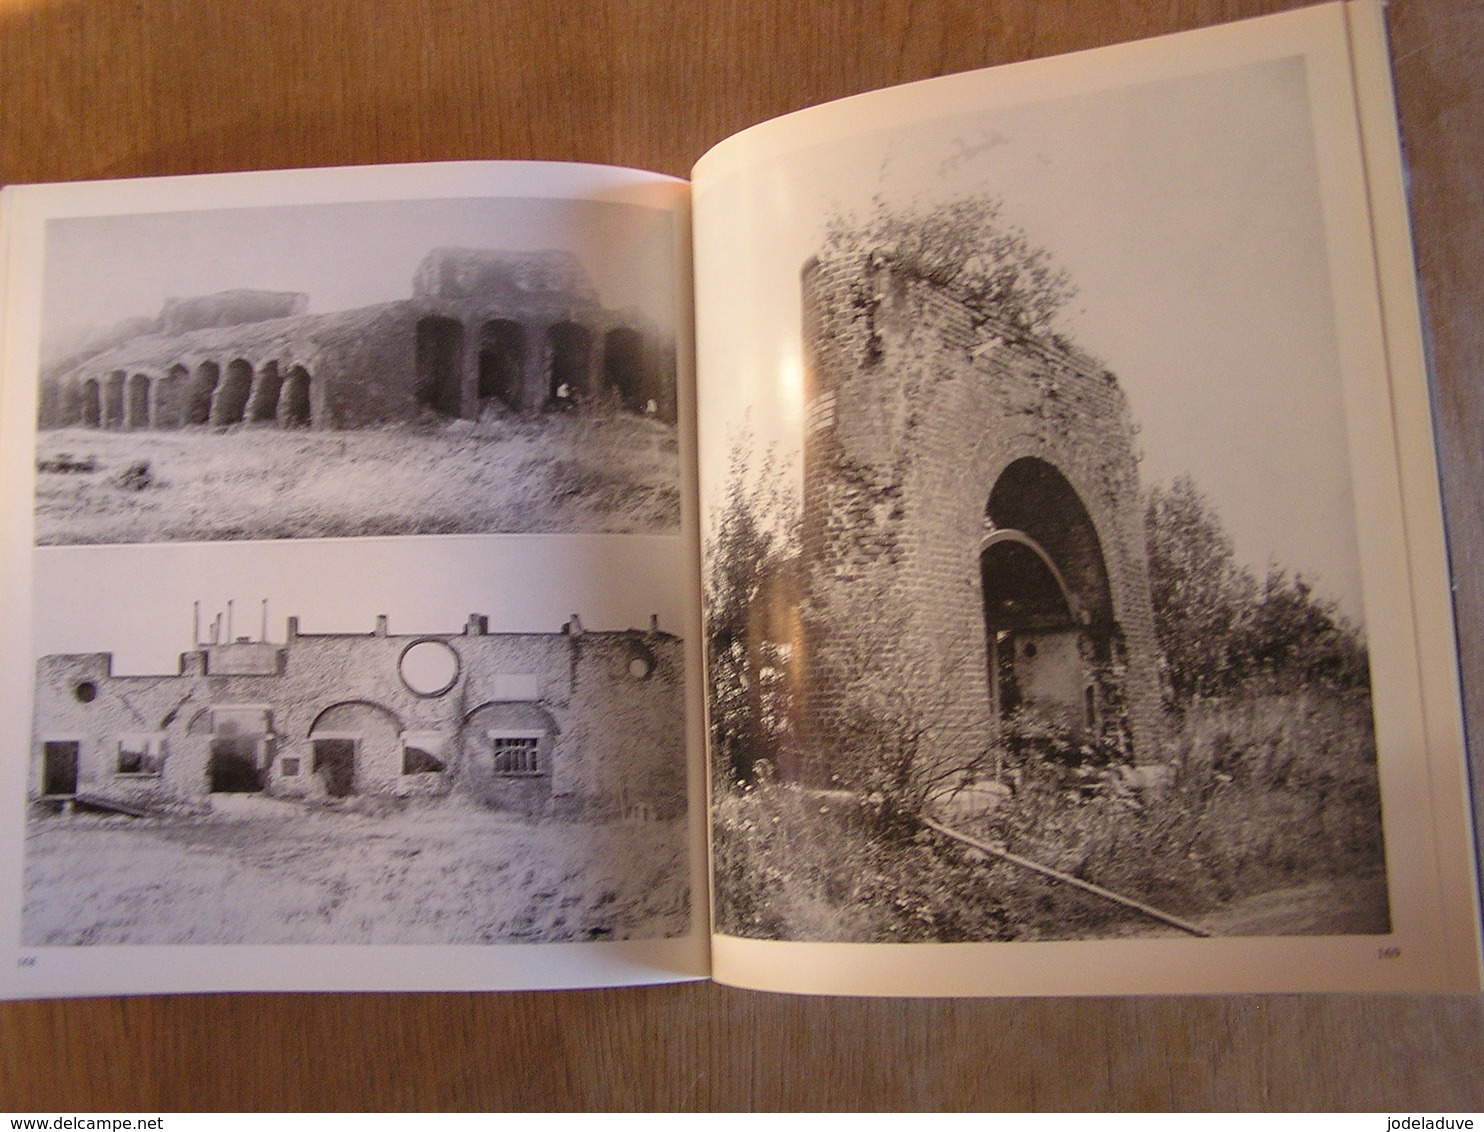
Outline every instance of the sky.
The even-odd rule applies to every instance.
[[[1306,575],[1353,620],[1363,620],[1345,416],[1319,170],[1304,59],[1296,56],[1044,101],[1005,104],[967,115],[951,103],[909,124],[880,128],[881,116],[862,109],[857,126],[810,145],[771,147],[764,126],[749,141],[756,158],[716,163],[725,174],[697,184],[698,248],[704,257],[709,240],[724,251],[730,287],[745,286],[744,298],[701,327],[703,492],[712,489],[726,448],[725,433],[746,415],[762,440],[788,453],[799,446],[799,269],[822,245],[831,216],[866,216],[878,197],[899,208],[986,194],[1002,202],[1002,215],[1065,268],[1078,290],[1055,326],[1117,374],[1137,426],[1144,487],[1189,474],[1218,510],[1242,562],[1261,578],[1271,562]],[[726,229],[708,237],[706,216],[724,214]],[[727,237],[734,230],[766,231],[766,242]],[[697,281],[703,301],[713,288],[703,264]],[[756,328],[775,323],[789,332],[764,338]]]
[[[469,613],[488,615],[491,632],[557,632],[573,613],[591,630],[647,629],[656,614],[662,631],[685,636],[689,593],[687,557],[678,537],[634,535],[495,535],[168,544],[41,548],[36,550],[34,655],[112,652],[117,675],[174,673],[180,654],[192,648],[193,606],[199,601],[202,639],[208,639],[210,623],[232,603],[233,636],[262,637],[264,600],[267,604],[267,640],[282,642],[288,616],[297,616],[303,633],[370,633],[379,614],[387,614],[392,635],[461,632]]]

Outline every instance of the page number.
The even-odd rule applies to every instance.
[[[36,967],[37,957],[33,955],[19,957],[17,961],[17,966],[23,968],[31,968]]]
[[[1400,958],[1402,952],[1400,947],[1392,946],[1377,948],[1377,958],[1385,960]]]

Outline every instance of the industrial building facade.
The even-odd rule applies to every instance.
[[[302,634],[291,617],[283,643],[229,636],[182,655],[178,674],[115,675],[111,653],[46,656],[38,662],[33,731],[32,798],[147,806],[199,805],[215,794],[261,792],[279,797],[324,800],[363,795],[401,797],[457,795],[526,817],[669,819],[685,811],[684,642],[652,625],[648,630],[585,631],[576,615],[555,633],[490,633],[486,617],[473,615],[460,633],[393,635],[381,616],[370,634]]]

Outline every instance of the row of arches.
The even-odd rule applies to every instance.
[[[473,335],[477,358],[473,384],[480,407],[495,402],[512,411],[561,408],[577,405],[603,391],[612,389],[626,409],[644,412],[659,394],[646,379],[643,336],[635,329],[620,326],[602,335],[600,356],[594,331],[574,321],[557,322],[534,334],[514,319],[491,319],[470,329],[457,319],[432,314],[418,321],[416,331],[417,401],[449,416],[462,415],[464,391],[464,362],[469,336]]]
[[[208,744],[207,787],[211,793],[252,793],[268,788],[270,775],[280,787],[314,778],[328,797],[343,797],[414,776],[443,774],[457,757],[468,786],[483,794],[494,780],[548,778],[556,723],[546,711],[531,703],[487,702],[467,712],[457,727],[447,731],[408,731],[395,711],[370,700],[346,700],[328,705],[316,715],[301,740],[274,741],[271,708],[220,706],[203,709],[189,726],[188,733],[201,735]]]
[[[213,359],[199,362],[193,370],[178,362],[161,375],[121,369],[83,378],[75,388],[75,400],[68,418],[83,427],[114,430],[165,430],[191,426],[225,427],[240,424],[270,424],[285,428],[308,427],[312,424],[311,375],[302,364],[281,365],[277,360],[268,360],[255,367],[244,358],[234,358],[223,367]]]

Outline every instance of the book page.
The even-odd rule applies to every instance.
[[[603,985],[703,977],[707,964],[691,398],[688,187],[670,178],[583,165],[474,164],[305,171],[19,188],[5,191],[2,613],[15,648],[7,655],[0,821],[1,994],[16,997],[214,990],[486,989]]]
[[[718,981],[797,992],[943,995],[1478,989],[1479,943],[1458,699],[1426,398],[1379,6],[1329,7],[877,92],[767,122],[714,148],[694,170],[702,516],[710,707],[714,971]]]

